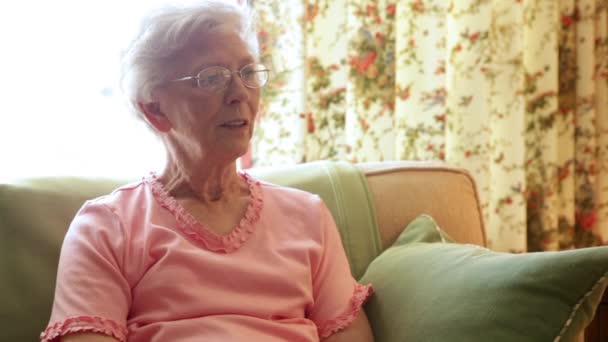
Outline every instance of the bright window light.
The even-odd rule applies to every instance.
[[[90,1],[63,0],[55,1],[38,0],[34,1],[12,1],[0,11],[0,40],[2,44],[2,54],[0,58],[0,95],[1,100],[0,121],[3,127],[0,136],[0,181],[27,177],[68,175],[72,176],[137,178],[151,171],[160,171],[165,160],[164,150],[160,141],[138,120],[129,112],[118,86],[119,53],[128,43],[139,24],[140,16],[148,6],[154,6],[163,1],[137,0],[122,1],[116,0]]]

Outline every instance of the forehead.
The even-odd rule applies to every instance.
[[[188,71],[199,69],[206,66],[219,65],[231,68],[236,68],[247,62],[255,61],[255,58],[248,44],[241,37],[237,32],[231,31],[220,31],[216,31],[195,33],[191,36],[185,49],[179,55],[179,63]]]

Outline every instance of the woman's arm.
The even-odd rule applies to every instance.
[[[322,342],[373,342],[374,340],[373,334],[368,320],[366,315],[364,311],[360,309],[360,312],[352,323],[344,329],[333,334],[324,340]]]
[[[125,267],[126,239],[123,235],[124,231],[120,220],[115,212],[105,204],[99,201],[90,201],[85,203],[73,220],[63,241],[59,261],[53,306],[49,325],[41,335],[41,341],[46,342],[56,341],[58,336],[66,336],[62,341],[84,341],[117,342],[117,340],[125,340],[128,333],[126,323],[131,301],[131,287],[123,271]],[[104,334],[88,335],[94,332],[107,332],[107,336],[116,336],[116,339],[103,339]],[[68,337],[73,332],[77,337]]]
[[[75,334],[70,334],[61,338],[60,342],[117,342],[119,341],[111,337],[99,334],[87,333],[73,333]]]

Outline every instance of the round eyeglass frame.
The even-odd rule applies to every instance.
[[[218,93],[227,89],[229,85],[232,81],[235,73],[239,76],[245,87],[252,89],[258,89],[264,87],[268,82],[270,70],[260,63],[250,63],[237,70],[233,71],[227,68],[220,66],[212,66],[204,68],[197,73],[197,75],[184,77],[172,80],[169,82],[178,82],[191,80],[194,87],[214,93]],[[223,86],[213,90],[212,87],[201,85],[201,74],[211,69],[217,69],[224,70],[226,75],[231,75],[226,80]],[[251,66],[260,68],[254,68],[254,73],[263,73],[264,79],[260,85],[253,85],[248,83],[242,74],[243,70]]]

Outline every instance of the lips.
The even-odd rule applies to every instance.
[[[223,123],[219,126],[231,128],[243,127],[248,125],[248,120],[244,119],[234,119],[236,120],[231,120]]]

